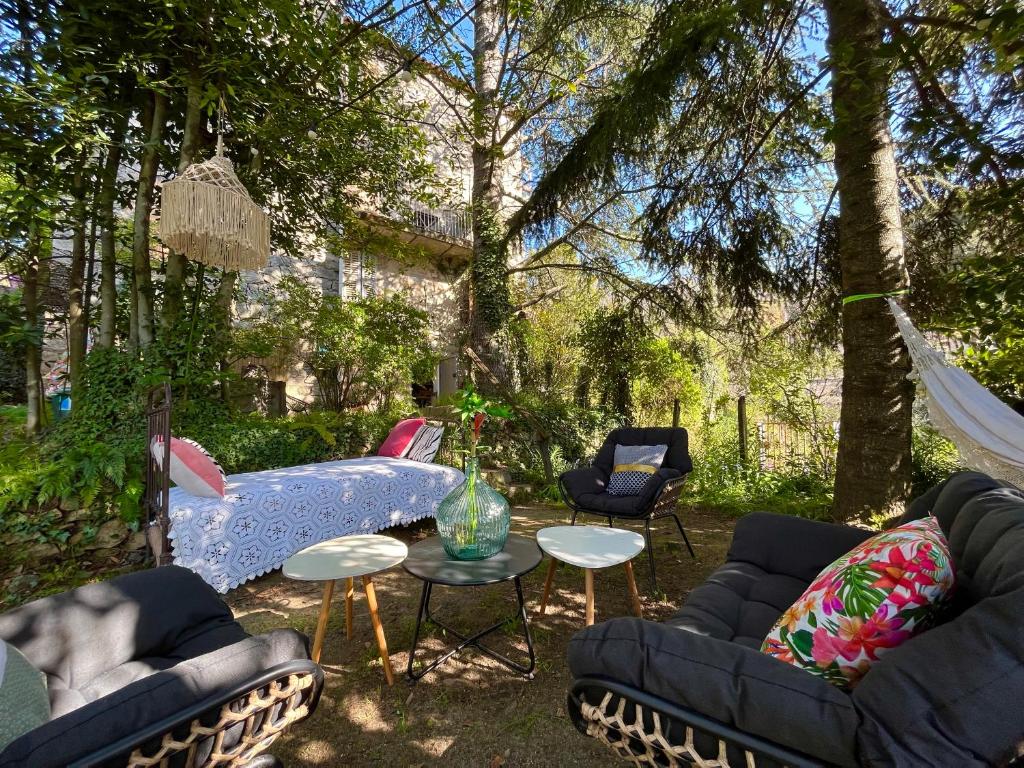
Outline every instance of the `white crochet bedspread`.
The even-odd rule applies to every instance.
[[[463,481],[464,475],[456,468],[401,459],[375,456],[227,476],[227,493],[223,499],[195,497],[176,487],[170,490],[170,533],[175,564],[191,569],[221,593],[281,566],[289,556],[315,543],[350,534],[365,534],[435,515],[439,502]]]

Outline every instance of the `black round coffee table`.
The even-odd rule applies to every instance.
[[[444,550],[439,537],[435,536],[411,546],[403,566],[406,571],[423,582],[422,594],[408,662],[407,675],[412,681],[418,680],[467,647],[471,646],[509,668],[531,678],[535,667],[535,657],[520,577],[536,568],[542,560],[542,552],[534,540],[516,535],[509,535],[504,549],[488,559],[475,561],[460,561],[451,559]],[[463,634],[435,618],[429,610],[433,585],[456,587],[479,587],[512,580],[514,582],[518,605],[518,617],[521,621],[529,655],[529,665],[523,665],[481,643],[484,637],[502,628],[515,616],[506,618],[487,628],[470,635]],[[432,623],[461,641],[456,646],[418,672],[413,671],[416,652],[421,626],[424,621]]]

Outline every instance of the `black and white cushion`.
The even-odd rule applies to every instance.
[[[410,445],[404,458],[424,463],[431,463],[439,450],[445,427],[427,424],[419,428]]]

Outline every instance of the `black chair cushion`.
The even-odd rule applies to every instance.
[[[609,475],[597,467],[582,467],[564,472],[560,477],[560,481],[569,497],[577,502],[584,494],[604,494]]]
[[[681,609],[666,623],[695,633],[757,649],[781,614],[792,605],[806,589],[810,582],[784,575],[770,573],[754,564],[742,562],[728,562],[713,573],[705,582],[690,593]]]
[[[643,514],[644,510],[641,505],[642,496],[616,496],[605,493],[586,493],[575,498],[576,503],[586,511],[620,517],[637,517]]]
[[[662,466],[677,470],[684,474],[692,471],[692,463],[688,450],[688,434],[684,428],[659,427],[648,428],[620,428],[612,431],[606,439],[594,460],[594,465],[604,471],[607,475],[611,473],[614,461],[615,445],[667,445],[668,447]]]
[[[753,563],[769,573],[787,575],[809,583],[827,566],[862,542],[874,535],[874,531],[767,512],[755,512],[745,516],[737,522],[727,560]]]
[[[650,621],[620,618],[589,627],[575,635],[569,642],[568,661],[573,678],[589,677],[610,678],[742,730],[784,744],[832,763],[847,766],[857,765],[853,755],[858,718],[848,695],[820,678],[747,647]]]
[[[35,768],[60,768],[97,750],[171,716],[196,703],[229,691],[249,678],[287,661],[308,658],[307,638],[294,630],[281,629],[256,637],[248,637],[234,644],[177,664],[171,668],[147,674],[140,665],[131,670],[144,676],[121,688],[117,688],[24,735],[9,745],[0,755],[0,768],[31,766]],[[101,675],[97,689],[87,688],[80,692],[83,697],[95,696],[115,683]]]
[[[60,692],[86,690],[94,681],[125,664],[145,659],[166,659],[174,663],[242,640],[248,635],[234,620],[230,610],[213,589],[194,573],[174,565],[130,574],[29,603],[0,616],[0,637],[20,649],[34,666],[46,674],[52,703],[63,713],[75,697]]]
[[[948,537],[957,572],[960,613],[947,622],[922,633],[882,656],[852,693],[862,721],[858,739],[861,758],[869,764],[904,765],[977,765],[1004,764],[1024,742],[1024,720],[1021,716],[1020,703],[1024,686],[1024,493],[975,473],[964,473],[950,478],[932,506]]]

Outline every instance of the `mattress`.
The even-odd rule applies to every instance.
[[[374,456],[227,476],[227,490],[224,499],[191,496],[177,487],[170,489],[170,537],[174,563],[192,570],[221,593],[281,566],[289,556],[311,545],[340,536],[371,533],[434,515],[441,500],[464,480],[463,472],[451,467],[396,458]]]

